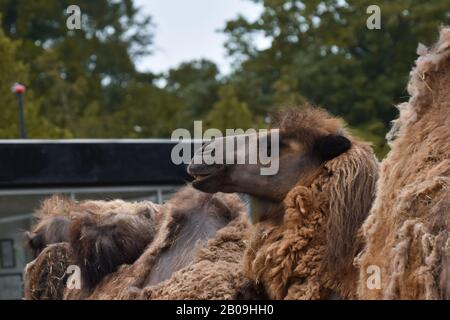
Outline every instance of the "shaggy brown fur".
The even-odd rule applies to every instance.
[[[58,300],[63,298],[63,293],[66,288],[66,284],[69,275],[66,273],[68,266],[75,264],[75,260],[73,258],[73,254],[68,243],[49,244],[41,253],[38,258],[27,264],[24,273],[24,295],[26,300]]]
[[[241,215],[219,231],[214,239],[208,242],[207,246],[200,250],[195,258],[188,266],[173,273],[169,279],[155,285],[139,285],[139,280],[147,278],[144,264],[137,268],[137,263],[130,267],[126,267],[115,274],[108,276],[95,291],[89,299],[202,299],[226,299],[253,298],[257,295],[251,283],[242,273],[241,263],[246,245],[244,241],[248,228],[246,218]]]
[[[240,272],[245,244],[245,237],[248,225],[243,204],[236,195],[218,193],[214,195],[202,193],[188,186],[174,196],[163,208],[163,218],[155,239],[142,255],[134,264],[121,266],[117,272],[110,274],[103,279],[90,295],[74,290],[66,290],[66,299],[218,299],[229,299],[247,296],[245,290],[251,288],[251,284]]]
[[[245,271],[248,276],[263,286],[270,299],[323,299],[330,298],[337,294],[341,298],[355,298],[356,294],[357,271],[352,264],[355,255],[360,248],[356,238],[357,231],[369,212],[374,196],[375,184],[377,177],[378,163],[370,147],[349,137],[352,143],[350,150],[325,162],[319,169],[300,180],[288,194],[279,213],[268,214],[271,218],[255,225],[253,235],[245,257]],[[280,122],[280,135],[282,139],[286,136],[292,136],[299,141],[305,141],[306,146],[313,149],[318,146],[317,142],[320,137],[337,134],[347,135],[343,130],[339,121],[318,109],[307,108],[304,112],[300,111],[284,114]]]
[[[142,254],[145,248],[152,240],[159,225],[158,207],[149,201],[130,203],[119,200],[113,201],[87,201],[80,203],[77,212],[72,213],[70,227],[70,244],[76,258],[76,262],[81,270],[83,282],[83,289],[89,291],[106,275],[117,270],[117,267],[123,264],[131,264]]]
[[[146,286],[139,297],[146,299],[184,299],[188,300],[199,299],[251,299],[259,297],[252,284],[242,273],[242,267],[241,263],[246,246],[243,240],[247,237],[248,229],[247,220],[242,211],[240,216],[235,218],[231,223],[219,231],[213,240],[208,243],[206,247],[200,250],[192,264],[186,268],[174,273],[170,279],[154,286]]]
[[[28,247],[35,253],[36,257],[47,245],[62,242],[70,242],[71,257],[80,268],[84,289],[88,291],[94,287],[106,274],[116,271],[117,267],[125,263],[132,263],[139,257],[155,235],[159,222],[158,214],[159,206],[148,201],[129,203],[120,200],[106,201],[86,201],[78,202],[58,196],[54,196],[44,201],[37,213],[38,221],[31,232],[26,233]]]
[[[449,283],[450,253],[450,117],[450,28],[443,28],[438,42],[430,51],[420,45],[418,50],[420,55],[412,72],[408,90],[411,95],[409,102],[400,106],[400,117],[395,123],[388,137],[397,139],[391,143],[392,150],[382,165],[380,179],[377,186],[377,197],[370,215],[363,227],[363,231],[367,245],[357,262],[360,268],[359,297],[365,299],[450,299]],[[369,266],[378,266],[381,270],[381,288],[368,289],[367,282],[370,275],[368,271]]]
[[[74,207],[74,203],[64,197],[58,196],[53,196],[43,202],[41,208],[36,212],[35,216],[36,222],[30,231],[25,232],[25,246],[30,252],[35,259],[47,245],[62,242],[69,242],[69,226],[70,220],[69,215]]]

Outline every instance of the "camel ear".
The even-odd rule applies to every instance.
[[[319,138],[315,141],[313,149],[314,153],[319,156],[322,161],[327,161],[332,159],[336,157],[350,149],[352,144],[350,140],[342,135],[337,135],[331,134]]]

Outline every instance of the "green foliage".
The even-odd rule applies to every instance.
[[[105,0],[93,1],[87,0],[67,1],[45,0],[28,1],[0,0],[0,10],[3,14],[2,25],[6,35],[13,39],[20,39],[16,57],[29,65],[30,74],[28,85],[38,94],[41,105],[39,113],[50,122],[71,132],[74,137],[95,137],[117,135],[103,120],[113,118],[114,113],[121,107],[131,79],[152,82],[154,77],[140,74],[136,71],[133,60],[149,52],[152,47],[151,18],[138,14],[138,10],[134,5],[132,0],[118,1]],[[78,30],[67,30],[65,9],[72,4],[78,5],[82,12],[82,28]]]
[[[385,136],[386,132],[383,123],[376,121],[371,122],[371,123],[350,128],[350,132],[357,137],[364,141],[371,142],[373,148],[376,155],[380,161],[386,156],[390,149],[386,141]]]
[[[114,128],[111,128],[110,136],[135,138],[150,137],[166,138],[171,136],[172,131],[183,126],[188,121],[186,111],[183,107],[181,100],[174,95],[164,90],[148,84],[132,82],[128,88],[122,104],[114,115]]]
[[[394,0],[377,2],[381,9],[381,30],[367,30],[366,21],[369,16],[366,12],[368,6],[374,4],[371,0],[351,1],[329,0],[252,0],[263,5],[263,13],[253,22],[241,17],[228,22],[224,30],[228,37],[226,46],[230,55],[240,62],[231,78],[240,98],[247,103],[251,111],[261,114],[269,112],[278,105],[300,102],[305,99],[315,105],[319,105],[340,116],[374,142],[381,155],[385,152],[384,135],[396,113],[394,105],[405,100],[407,96],[405,89],[412,63],[417,58],[416,49],[419,42],[430,44],[435,41],[440,26],[450,24],[450,1]],[[262,51],[254,46],[255,37],[262,35],[270,39],[271,45]]]
[[[0,138],[19,138],[18,115],[18,105],[16,96],[11,90],[12,85],[16,82],[28,84],[28,70],[26,66],[16,59],[17,44],[5,36],[2,30],[0,30],[0,105],[2,109],[0,113]],[[57,138],[68,137],[71,135],[65,130],[59,129],[39,114],[40,105],[38,100],[34,98],[34,94],[32,90],[26,92],[25,109],[25,113],[27,134],[29,138],[39,138],[46,137]]]
[[[192,129],[193,120],[205,120],[208,126],[220,129],[233,128],[265,127],[264,119],[272,112],[281,108],[301,105],[308,101],[344,118],[354,134],[373,143],[378,156],[382,158],[389,151],[384,138],[390,122],[396,115],[394,105],[407,99],[405,88],[419,41],[429,45],[435,41],[439,25],[450,24],[450,1],[394,0],[377,2],[381,9],[381,30],[366,29],[367,7],[373,4],[370,0],[353,1],[331,0],[249,0],[263,5],[263,12],[256,20],[250,21],[241,16],[228,22],[224,29],[228,39],[225,45],[236,69],[229,76],[223,77],[214,63],[205,59],[186,62],[162,75],[137,72],[134,63],[135,59],[152,52],[153,25],[150,17],[142,15],[132,0],[117,1],[113,0],[38,0],[32,1],[0,0],[1,23],[4,34],[0,32],[0,104],[2,108],[0,134],[2,138],[18,137],[17,103],[9,88],[16,80],[25,83],[29,89],[25,95],[26,119],[29,135],[33,137],[131,137],[169,137],[173,129],[180,127]],[[79,5],[83,13],[82,30],[67,30],[65,10],[71,4]],[[270,46],[261,50],[255,44],[255,38],[263,35],[270,40]]]
[[[224,133],[226,129],[231,129],[236,128],[243,129],[254,128],[259,126],[257,122],[255,122],[251,113],[246,103],[239,101],[238,97],[237,97],[233,87],[229,85],[225,85],[220,88],[219,93],[219,100],[214,105],[206,119],[206,126],[210,128],[216,128],[220,130]]]
[[[184,107],[190,114],[193,119],[200,119],[208,113],[209,109],[218,99],[218,91],[220,84],[218,79],[219,71],[217,67],[212,61],[201,60],[182,63],[178,68],[169,70],[166,80],[167,82],[166,89],[170,92],[174,93],[179,99],[183,101]]]

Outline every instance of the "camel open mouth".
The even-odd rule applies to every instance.
[[[225,170],[225,166],[221,166],[219,167],[215,166],[199,165],[189,165],[187,169],[188,174],[195,178],[191,185],[195,188],[202,189],[202,186],[206,186],[218,178]]]
[[[205,179],[210,176],[209,174],[207,175],[192,175],[192,176],[195,180],[200,181],[204,179]]]

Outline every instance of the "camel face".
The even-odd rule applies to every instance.
[[[32,231],[28,231],[24,233],[25,241],[25,245],[29,250],[33,258],[36,258],[48,244],[50,244],[68,241],[68,234],[69,218],[62,216],[56,216],[49,218],[45,219],[38,224]]]
[[[271,200],[281,200],[283,197],[298,180],[299,176],[313,167],[318,165],[317,161],[307,153],[301,143],[288,139],[270,143],[272,134],[278,134],[279,130],[273,130],[266,134],[257,134],[230,136],[216,139],[204,145],[195,155],[188,168],[188,172],[197,179],[192,183],[194,187],[202,191],[211,193],[218,192],[239,192]],[[263,174],[261,168],[267,168],[268,164],[261,161],[260,153],[272,158],[273,162],[277,162],[278,169],[275,174]],[[217,150],[221,150],[225,160],[220,162],[207,160],[212,152],[217,154]],[[242,139],[249,142],[245,145],[238,145],[237,140]],[[228,148],[230,138],[235,141],[233,149]],[[276,149],[276,154],[273,154],[274,149]],[[260,149],[264,145],[264,150]]]
[[[210,193],[219,192],[234,192],[245,193],[256,198],[273,202],[281,202],[289,191],[296,185],[308,182],[321,166],[323,162],[344,152],[351,147],[351,142],[343,136],[330,135],[318,136],[312,145],[309,140],[302,140],[301,136],[287,134],[282,130],[275,129],[270,131],[265,135],[279,134],[276,148],[276,157],[273,157],[274,143],[267,143],[270,139],[263,134],[255,134],[245,136],[250,142],[253,138],[256,143],[257,149],[251,148],[252,143],[245,147],[236,147],[232,150],[227,149],[229,139],[237,139],[243,136],[231,136],[216,139],[206,144],[196,152],[188,168],[188,173],[195,178],[193,185],[196,189]],[[260,154],[259,146],[271,146],[266,150],[267,156],[272,156],[272,160],[278,162],[278,170],[276,174],[268,175],[261,174],[261,168],[265,166],[258,157],[256,163],[251,163],[250,159],[254,157],[254,153]],[[226,159],[235,160],[228,162],[206,161],[211,152],[217,153],[217,149],[223,153]],[[245,159],[240,164],[236,159]]]

